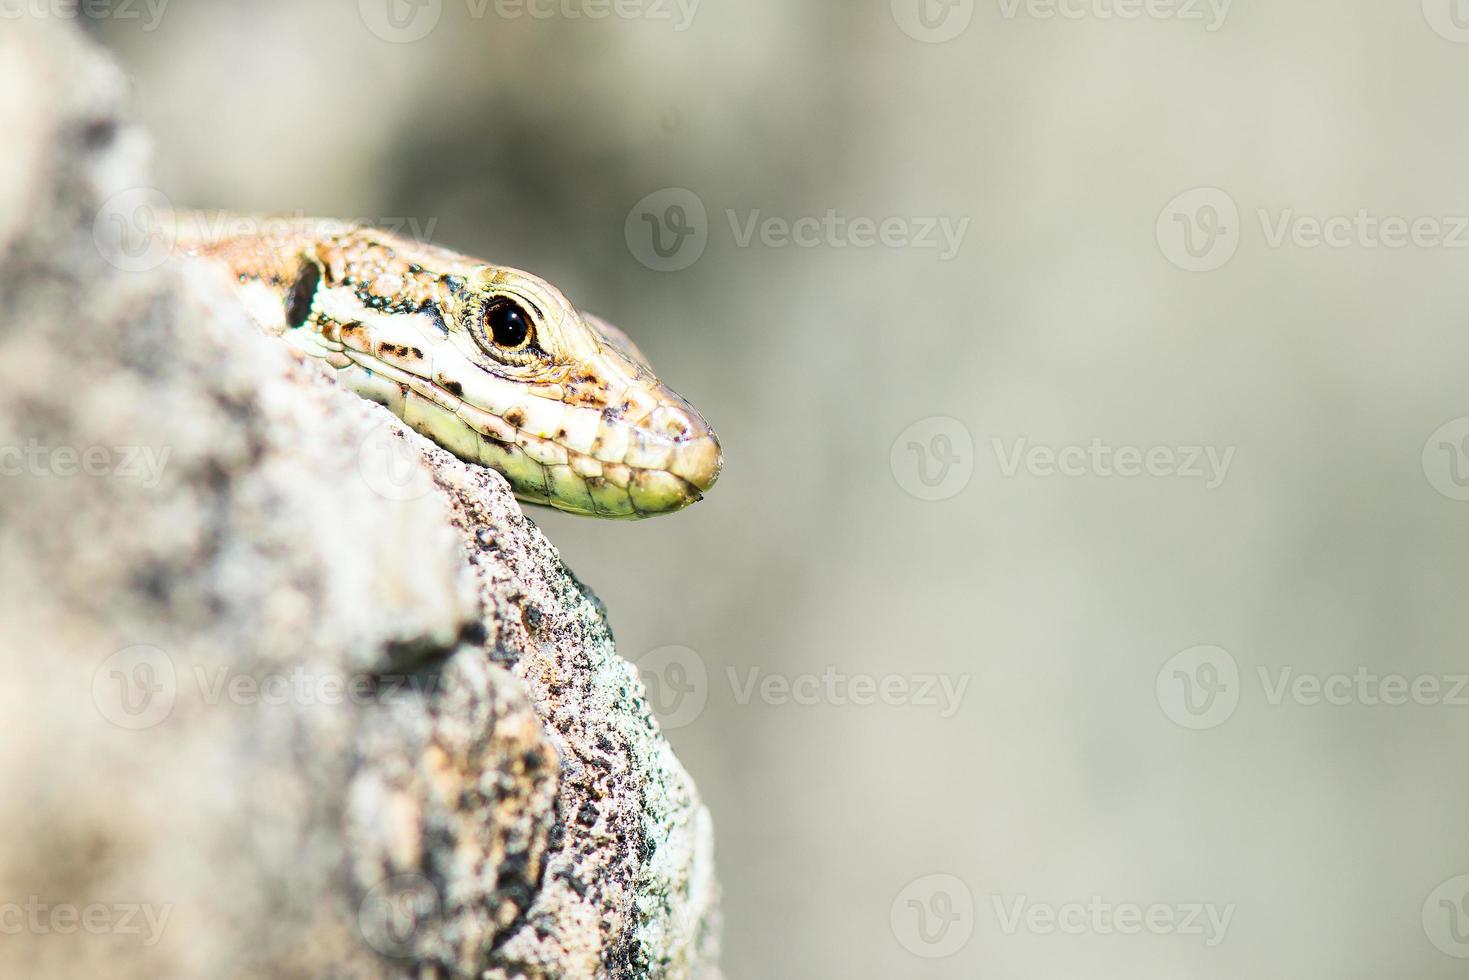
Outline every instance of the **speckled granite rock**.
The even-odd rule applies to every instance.
[[[617,656],[596,599],[577,583],[495,474],[457,462],[250,328],[205,273],[150,256],[145,137],[117,118],[126,83],[65,21],[8,21],[0,38],[0,123],[9,135],[0,168],[0,646],[8,681],[0,687],[0,827],[0,976],[186,978],[222,977],[713,976],[717,920],[710,823],[691,782],[654,726],[634,670]]]

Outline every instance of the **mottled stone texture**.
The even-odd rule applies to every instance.
[[[692,783],[653,724],[634,670],[616,655],[598,601],[573,578],[494,473],[456,461],[247,325],[209,274],[147,253],[146,139],[118,117],[127,84],[65,21],[6,21],[0,57],[0,427],[0,650],[7,680],[0,688],[0,827],[0,976],[113,978],[712,976],[717,923],[710,822]]]

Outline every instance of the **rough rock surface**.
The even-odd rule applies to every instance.
[[[118,117],[127,85],[67,21],[8,21],[0,40],[0,122],[8,136],[0,170],[0,647],[8,680],[0,688],[0,827],[0,976],[183,978],[232,977],[713,976],[717,923],[710,822],[691,782],[653,723],[634,670],[616,655],[598,601],[575,580],[496,475],[445,454],[244,323],[209,274],[155,253],[144,135]]]

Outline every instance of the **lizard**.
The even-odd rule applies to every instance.
[[[329,365],[344,386],[386,407],[412,428],[462,459],[492,468],[505,477],[518,499],[580,515],[633,519],[674,512],[702,498],[718,477],[723,461],[717,434],[693,406],[655,376],[647,360],[626,334],[597,316],[578,310],[554,285],[537,276],[365,225],[310,218],[263,219],[194,213],[175,216],[176,245],[188,259],[209,263],[225,273],[246,313],[301,354]]]

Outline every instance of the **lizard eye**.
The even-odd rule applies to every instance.
[[[496,299],[487,304],[484,315],[485,331],[495,345],[509,351],[516,351],[525,347],[531,339],[533,331],[530,315],[517,303],[508,299]]]

